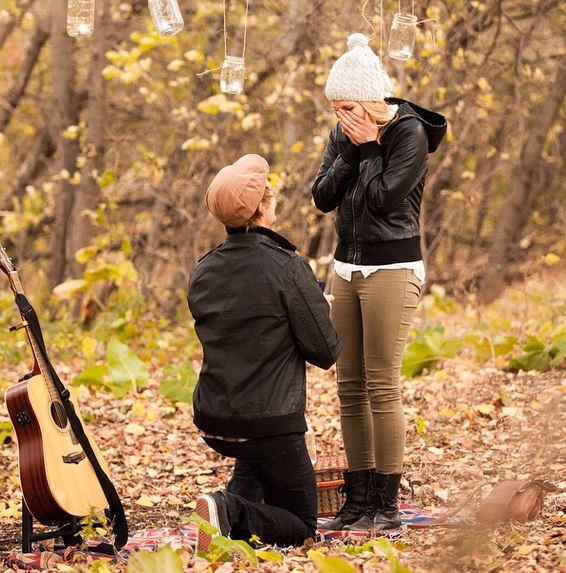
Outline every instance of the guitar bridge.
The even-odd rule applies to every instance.
[[[79,452],[76,452],[72,453],[62,456],[64,463],[72,463],[77,464],[81,461],[86,458],[86,455],[83,450]]]

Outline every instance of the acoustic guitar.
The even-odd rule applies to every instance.
[[[42,340],[37,339],[21,311],[23,321],[11,330],[25,328],[34,360],[32,371],[6,390],[5,396],[6,406],[15,431],[18,450],[19,474],[24,501],[31,515],[42,524],[48,525],[66,522],[73,518],[82,518],[94,512],[105,509],[108,504],[107,499],[92,465],[72,430],[61,396],[53,380]],[[8,277],[14,295],[24,294],[14,265],[0,244],[0,268]],[[108,476],[108,467],[99,449],[85,429],[97,460]],[[70,394],[70,399],[84,429],[84,421],[79,413],[79,405],[72,388],[66,388]]]

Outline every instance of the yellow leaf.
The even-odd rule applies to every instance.
[[[176,59],[172,61],[167,65],[167,70],[170,71],[174,72],[179,71],[179,70],[184,64],[183,60],[178,59]]]
[[[146,409],[143,403],[139,402],[135,402],[132,406],[130,413],[132,417],[144,417],[146,413]]]
[[[557,255],[553,253],[547,253],[543,258],[544,263],[550,266],[551,266],[559,262],[560,262],[561,258]]]
[[[66,300],[70,299],[73,295],[79,292],[84,292],[89,283],[83,279],[73,279],[61,283],[54,287],[53,293],[57,298],[61,299]]]
[[[191,62],[201,62],[203,59],[203,54],[197,50],[193,49],[188,51],[183,54],[186,60],[190,61]]]
[[[192,473],[192,469],[185,467],[174,466],[173,471],[173,475],[176,476],[180,476],[185,475],[189,473]]]
[[[444,409],[444,408],[440,410],[440,414],[448,418],[452,418],[455,414],[452,410],[446,409]]]
[[[148,495],[142,494],[136,503],[141,506],[144,507],[153,507],[154,505],[153,501],[147,496]]]
[[[530,544],[532,545],[523,545],[518,549],[518,553],[521,555],[526,555],[530,553],[537,548],[537,545],[536,545]]]
[[[138,424],[134,423],[130,423],[125,427],[124,432],[134,435],[138,436],[144,434],[146,429],[142,426]]]

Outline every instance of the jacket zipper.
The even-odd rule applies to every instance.
[[[357,265],[357,254],[358,250],[357,245],[356,220],[355,207],[355,197],[357,190],[359,186],[359,176],[356,184],[352,193],[351,201],[351,205],[353,224],[352,228],[353,240],[353,263]]]

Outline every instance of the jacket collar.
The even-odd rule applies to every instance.
[[[265,236],[273,241],[282,248],[296,252],[296,246],[281,235],[272,230],[265,227],[258,226],[254,228],[246,229],[246,227],[238,227],[236,228],[226,227],[228,237],[240,235],[255,234]]]

